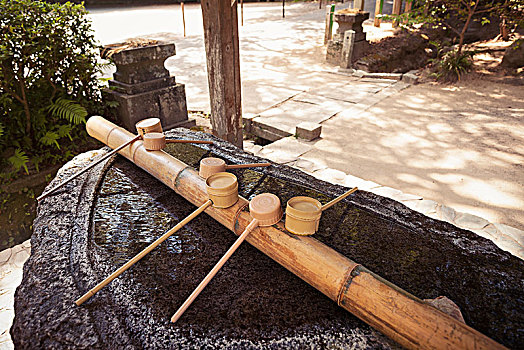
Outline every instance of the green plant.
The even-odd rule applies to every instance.
[[[24,0],[0,0],[0,165],[11,164],[16,172],[22,168],[28,173],[28,162],[32,163],[37,171],[40,163],[55,163],[60,160],[65,147],[61,147],[66,141],[70,148],[74,148],[77,142],[71,142],[74,137],[86,137],[81,124],[85,123],[87,113],[99,113],[102,107],[100,91],[102,84],[97,77],[101,68],[97,62],[98,49],[83,5],[47,3],[42,1]]]
[[[461,75],[469,71],[473,65],[473,61],[472,59],[476,52],[468,50],[460,52],[457,50],[452,50],[442,54],[442,49],[440,49],[436,59],[430,60],[435,64],[436,70],[432,75],[438,80],[453,81],[461,79]]]

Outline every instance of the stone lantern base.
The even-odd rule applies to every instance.
[[[333,35],[333,39],[328,41],[327,48],[326,61],[329,63],[342,66],[344,68],[350,68],[352,62],[365,55],[369,47],[369,43],[366,39],[366,34],[363,30],[362,23],[369,18],[369,12],[350,9],[344,9],[335,13],[334,18],[338,25],[337,32]]]
[[[164,61],[169,57],[175,54],[175,45],[172,43],[148,39],[130,39],[123,43],[106,46],[105,56],[110,52],[117,68],[113,80],[109,81],[109,88],[104,93],[104,99],[118,102],[116,122],[132,132],[135,132],[135,124],[142,119],[155,117],[160,119],[164,130],[179,127],[191,127],[196,125],[195,120],[189,120],[188,117],[184,84],[176,83],[175,77],[169,75],[169,71],[164,66]]]

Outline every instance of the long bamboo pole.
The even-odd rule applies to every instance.
[[[341,306],[403,346],[413,349],[458,348],[463,349],[504,349],[503,346],[463,323],[455,319],[394,285],[311,237],[291,235],[285,232],[283,224],[279,222],[278,226],[262,227],[252,232],[246,239],[252,245],[311,285]],[[198,176],[197,171],[162,151],[146,151],[141,141],[136,141],[132,146],[121,150],[121,154],[174,190],[189,201],[199,207],[208,199],[204,180]],[[229,229],[236,233],[244,230],[251,221],[251,215],[243,209],[249,202],[241,197],[235,205],[227,209],[207,208],[205,212]],[[131,139],[134,135],[97,115],[87,121],[87,132],[93,137],[113,147]]]
[[[196,210],[160,237],[130,260],[123,265],[109,276],[87,292],[81,297],[74,302],[78,307],[93,296],[100,290],[136,263],[160,244],[173,234],[179,230],[188,223],[210,206],[212,205],[213,201],[209,200]]]
[[[188,298],[176,312],[171,318],[171,322],[174,323],[178,320],[197,297],[227,261],[231,256],[238,248],[241,244],[247,237],[258,225],[258,220],[254,219],[246,228],[224,255],[217,263],[196,288]]]
[[[186,32],[185,19],[184,6],[184,2],[181,2],[182,21],[183,23],[183,36],[186,37]]]

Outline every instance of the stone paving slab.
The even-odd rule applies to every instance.
[[[31,250],[30,239],[20,244],[4,250],[0,252],[0,350],[10,350],[14,348],[9,331],[11,327],[14,317],[14,298],[15,290],[22,281],[23,273],[23,266],[30,255]]]
[[[253,120],[254,125],[264,128],[270,128],[276,132],[281,131],[283,135],[294,135],[296,126],[302,122],[308,122],[319,123],[332,116],[336,113],[336,109],[330,108],[327,110],[321,105],[305,102],[291,100],[285,102],[278,106],[265,111],[261,113],[256,117]]]
[[[320,87],[313,88],[305,92],[299,93],[278,105],[262,112],[252,119],[252,124],[255,128],[249,132],[272,141],[279,138],[294,135],[296,126],[302,122],[321,123],[333,117],[337,117],[338,112],[342,115],[349,113],[359,113],[388,97],[409,86],[409,84],[392,80],[385,81],[381,80],[376,82],[355,80],[347,81],[339,81],[335,80],[326,82]]]

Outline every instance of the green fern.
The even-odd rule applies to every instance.
[[[76,125],[81,123],[85,123],[85,119],[87,115],[86,109],[79,104],[74,101],[63,98],[57,98],[57,100],[51,104],[48,108],[49,112],[53,115],[62,119],[65,119],[72,123]]]
[[[27,169],[27,164],[29,160],[29,157],[20,149],[16,149],[14,155],[8,158],[9,164],[10,162],[17,172],[18,171],[23,167],[26,173],[29,174],[28,167]]]
[[[68,137],[72,142],[71,132],[73,128],[71,125],[61,125],[55,129],[60,139],[61,138],[65,136],[69,136]]]
[[[54,132],[50,131],[47,131],[45,135],[41,137],[39,141],[43,144],[48,146],[51,145],[55,144],[59,150],[60,148],[60,147],[57,141],[60,138],[58,134]]]
[[[4,129],[5,130],[3,125],[2,124],[1,122],[0,125],[0,137],[2,137],[4,133]]]

